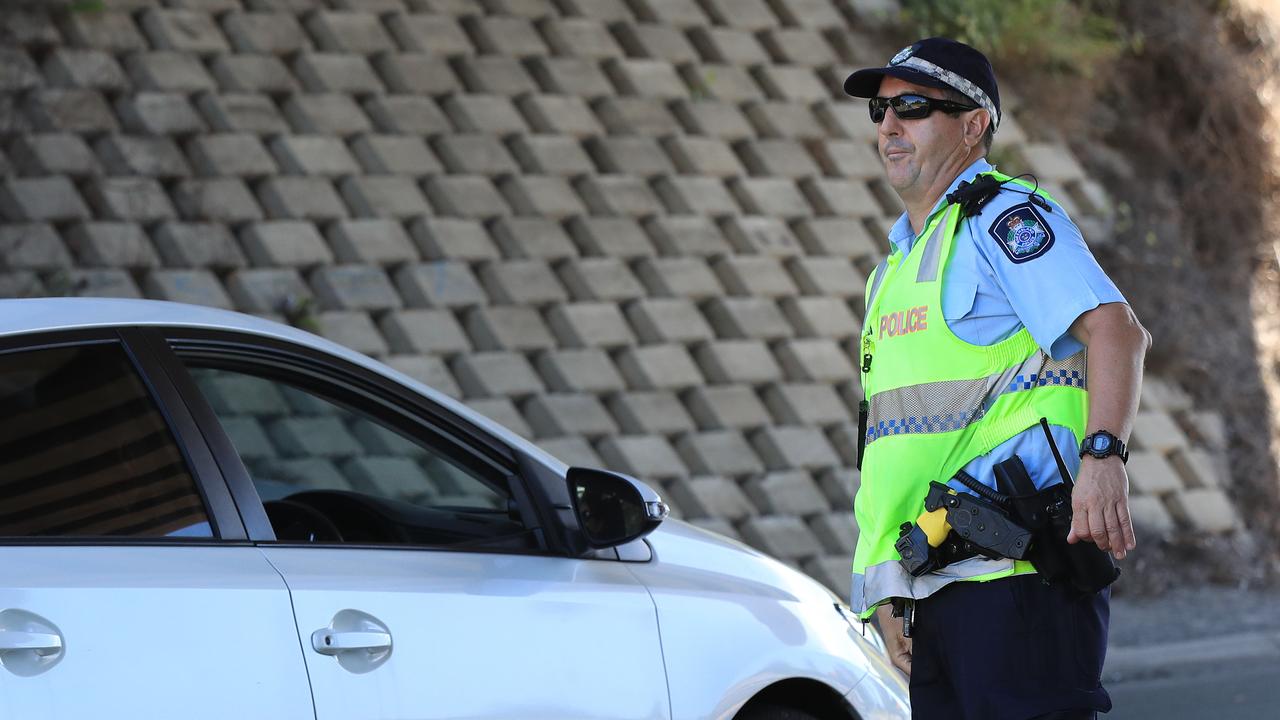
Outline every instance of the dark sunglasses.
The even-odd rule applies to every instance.
[[[878,124],[883,121],[888,108],[892,108],[896,116],[902,120],[922,119],[928,117],[933,111],[956,112],[978,109],[977,105],[966,105],[945,100],[931,98],[916,94],[903,94],[892,98],[882,97],[874,97],[869,100],[869,111],[872,122]]]

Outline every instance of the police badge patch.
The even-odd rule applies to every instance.
[[[990,227],[988,231],[1012,263],[1026,262],[1042,255],[1052,247],[1054,240],[1053,232],[1032,204],[1024,203],[1010,208],[1000,215]]]
[[[894,66],[901,64],[911,57],[919,44],[918,42],[901,50],[890,60],[889,65]]]

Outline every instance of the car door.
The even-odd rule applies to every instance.
[[[442,409],[414,391],[344,361],[299,346],[253,338],[190,334],[172,339],[191,384],[184,386],[213,446],[226,436],[224,469],[239,462],[247,479],[231,485],[244,514],[264,513],[263,523],[247,522],[250,532],[289,587],[320,720],[365,718],[584,719],[670,717],[655,608],[645,588],[617,561],[572,558],[548,552],[545,530],[510,448]]]
[[[162,378],[142,372],[150,359],[112,330],[0,338],[0,542],[0,718],[224,718],[246,715],[301,719],[314,717],[303,657],[296,638],[288,592],[280,576],[248,540],[225,485],[181,404],[163,402],[173,391]]]

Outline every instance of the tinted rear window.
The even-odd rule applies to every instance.
[[[110,537],[210,537],[212,533],[205,507],[172,433],[120,344],[102,343],[0,354],[0,502],[0,537]]]

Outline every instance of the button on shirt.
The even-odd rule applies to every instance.
[[[1071,325],[1083,313],[1105,303],[1126,301],[1097,263],[1076,226],[1058,204],[1050,202],[1050,210],[1036,209],[1053,234],[1053,244],[1041,255],[1015,264],[987,230],[1010,208],[1028,202],[1027,188],[1011,182],[986,204],[977,216],[964,219],[956,234],[951,255],[943,276],[942,313],[955,336],[969,343],[986,346],[1000,342],[1026,327],[1038,346],[1058,361],[1085,347],[1068,332]],[[1022,432],[966,465],[964,470],[987,485],[995,488],[993,466],[1015,454],[1019,455],[1038,489],[1057,483],[1061,477],[1039,424]],[[1079,440],[1070,428],[1051,424],[1051,433],[1071,473],[1077,473]],[[888,233],[891,245],[906,255],[918,240],[905,212]],[[946,191],[932,212],[946,208],[945,195],[993,167],[981,158],[969,166]],[[969,491],[957,482],[950,483],[956,490]]]

